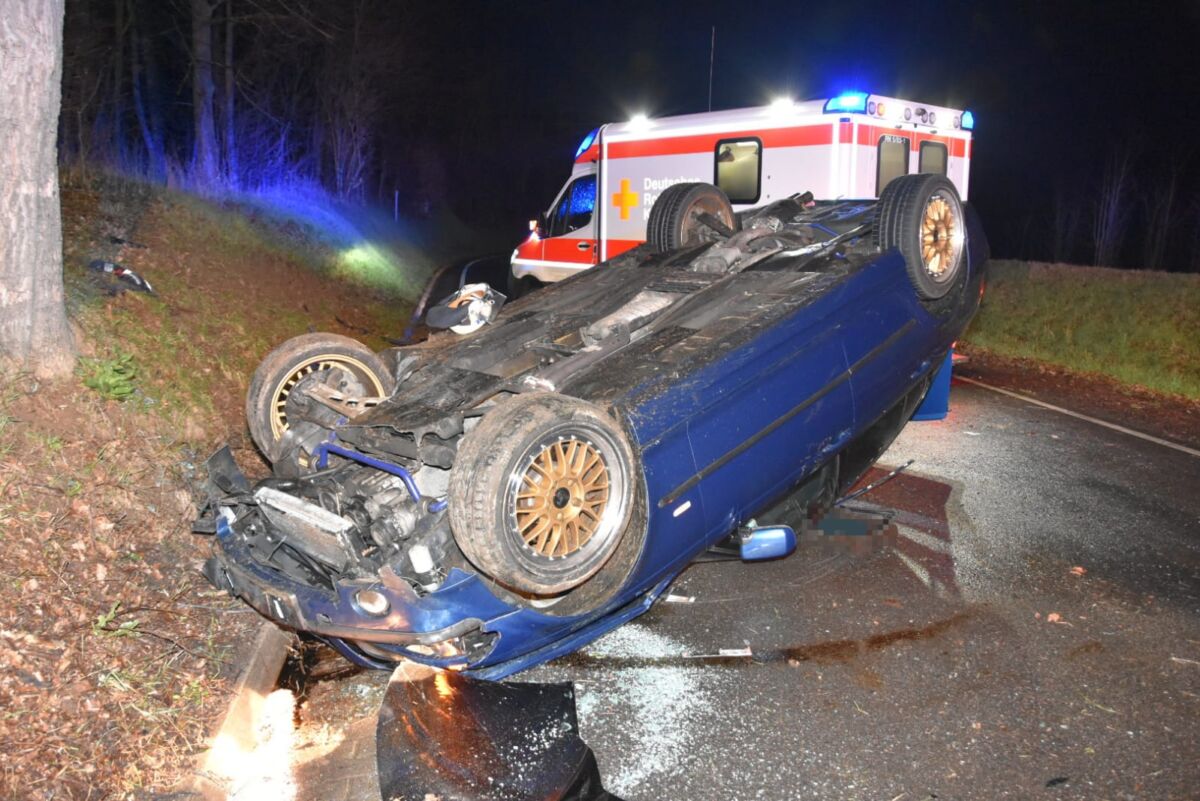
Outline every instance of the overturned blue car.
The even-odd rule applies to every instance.
[[[361,665],[384,668],[406,659],[496,679],[571,651],[645,611],[693,559],[721,543],[748,558],[783,556],[795,545],[793,532],[771,524],[772,508],[784,501],[817,518],[861,476],[909,420],[946,355],[978,307],[988,249],[979,221],[945,177],[930,174],[897,177],[877,200],[816,202],[806,193],[736,214],[719,188],[706,184],[679,184],[665,191],[652,208],[646,245],[505,306],[488,323],[433,334],[426,342],[376,353],[345,337],[315,333],[290,340],[268,355],[254,376],[247,401],[250,431],[275,473],[252,488],[224,450],[210,461],[211,498],[196,528],[215,537],[207,577],[281,626],[318,636]]]

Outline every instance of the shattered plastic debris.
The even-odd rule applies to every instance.
[[[664,603],[690,604],[695,602],[695,597],[675,594],[668,594],[664,599]]]
[[[1071,568],[1069,572],[1073,575],[1078,576],[1083,576],[1088,572],[1085,568],[1081,566],[1076,566]]]
[[[113,276],[126,284],[135,291],[145,292],[149,294],[156,294],[151,284],[145,279],[132,270],[116,263],[100,259],[94,259],[88,265],[89,270],[99,273]],[[115,294],[126,289],[123,287],[114,287],[109,288]]]

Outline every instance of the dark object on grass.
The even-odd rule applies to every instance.
[[[109,243],[142,249],[149,247],[147,245],[130,240],[117,236],[109,236]]]
[[[111,294],[117,294],[128,289],[152,294],[156,294],[151,284],[145,279],[132,270],[116,263],[100,259],[95,259],[88,264],[88,268],[93,271],[105,275],[111,275],[128,286],[110,285],[109,290]]]
[[[409,662],[399,667],[392,677],[379,712],[376,733],[376,758],[382,799],[435,799],[454,801],[621,801],[603,789],[595,755],[578,734],[573,685],[568,684],[500,683],[475,679],[450,671],[434,671]]]
[[[1050,779],[1046,782],[1045,787],[1050,788],[1065,784],[1069,781],[1069,777],[1065,776],[1061,776]]]

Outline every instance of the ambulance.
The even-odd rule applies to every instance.
[[[799,102],[784,99],[767,106],[654,119],[638,115],[627,122],[606,124],[587,134],[578,147],[571,175],[546,213],[531,223],[531,234],[511,255],[510,292],[518,296],[543,283],[556,282],[644,243],[649,212],[661,192],[676,183],[708,182],[723,190],[737,212],[808,190],[819,200],[877,198],[890,180],[913,172],[946,174],[965,201],[967,197],[974,121],[972,112],[852,91],[832,98]]]

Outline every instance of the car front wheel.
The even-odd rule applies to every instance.
[[[283,456],[283,439],[288,430],[297,426],[320,427],[311,419],[326,416],[331,427],[339,416],[330,410],[322,408],[308,396],[307,390],[320,384],[346,398],[376,398],[389,395],[395,382],[383,361],[366,346],[348,337],[327,333],[312,333],[291,338],[272,350],[255,370],[247,395],[246,412],[248,425],[253,441],[273,464]],[[298,420],[302,412],[306,419]]]
[[[518,593],[541,597],[557,595],[594,581],[615,590],[633,560],[615,557],[629,538],[634,553],[641,538],[640,475],[626,435],[612,418],[590,403],[552,393],[537,393],[506,399],[463,438],[451,476],[449,513],[454,536],[467,559],[487,575]]]

